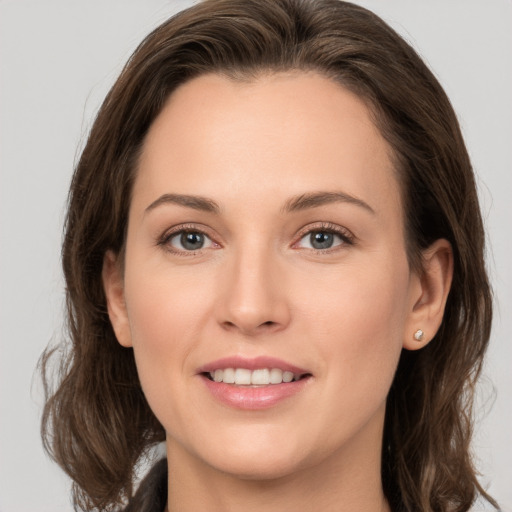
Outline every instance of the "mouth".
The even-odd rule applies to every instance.
[[[238,356],[233,356],[214,361],[198,369],[197,373],[214,399],[231,408],[246,410],[262,410],[275,407],[292,399],[292,397],[302,395],[313,381],[313,374],[307,370],[273,357],[262,356],[254,358],[246,358]]]
[[[312,375],[306,372],[293,372],[288,370],[284,370],[280,368],[257,368],[252,370],[245,368],[219,368],[211,371],[203,372],[201,374],[212,382],[230,384],[236,386],[249,386],[253,387],[285,384],[299,381]]]

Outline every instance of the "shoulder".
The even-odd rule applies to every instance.
[[[166,506],[167,498],[167,459],[165,458],[157,462],[141,482],[134,497],[130,501],[123,512],[163,512]]]

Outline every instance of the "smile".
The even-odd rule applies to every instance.
[[[282,402],[286,402],[296,396],[301,394],[313,382],[313,374],[309,371],[277,358],[262,356],[254,358],[246,358],[238,356],[233,356],[214,361],[199,368],[197,372],[209,393],[210,397],[228,407],[237,409],[250,410],[261,410],[276,407]]]
[[[270,369],[266,368],[251,370],[244,368],[226,368],[224,369],[217,369],[208,373],[209,378],[215,382],[219,383],[221,382],[238,386],[256,386],[275,385],[284,383],[288,383],[299,380],[304,374],[296,374],[290,371],[284,371],[278,368],[274,368]]]

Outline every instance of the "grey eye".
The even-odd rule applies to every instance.
[[[180,241],[183,247],[188,250],[196,250],[202,248],[204,244],[204,237],[201,233],[193,232],[183,232],[180,236]]]
[[[168,241],[169,245],[174,248],[183,251],[194,251],[203,249],[212,245],[212,242],[208,236],[198,231],[180,231],[171,236]]]
[[[341,234],[324,229],[318,229],[309,232],[303,236],[299,242],[298,246],[304,248],[318,250],[327,250],[337,246],[343,245],[347,243],[350,244],[349,240]]]
[[[310,244],[312,248],[320,250],[323,249],[327,249],[332,247],[334,242],[334,234],[327,232],[318,231],[310,233]]]

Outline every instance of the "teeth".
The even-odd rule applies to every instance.
[[[229,369],[221,370],[220,371],[222,375],[222,379],[221,379],[224,383],[228,383],[232,384],[235,383],[235,373],[234,369],[230,368]]]
[[[286,371],[284,372],[283,373],[283,382],[287,383],[292,381],[294,377],[294,375],[292,372]]]
[[[237,368],[235,371],[235,376],[234,383],[237,385],[250,385],[251,383],[251,371],[246,369]]]
[[[256,385],[266,385],[270,383],[270,371],[267,369],[259,369],[253,371],[251,377],[251,384]]]
[[[272,384],[278,384],[282,382],[283,378],[283,374],[282,370],[278,369],[271,369],[270,372],[269,378],[269,382]]]
[[[300,375],[294,375],[294,373],[289,371],[283,371],[277,368],[268,369],[264,368],[260,369],[252,370],[241,368],[228,368],[224,369],[220,369],[210,372],[210,377],[216,382],[221,382],[229,384],[242,385],[263,385],[287,383],[300,379]]]

